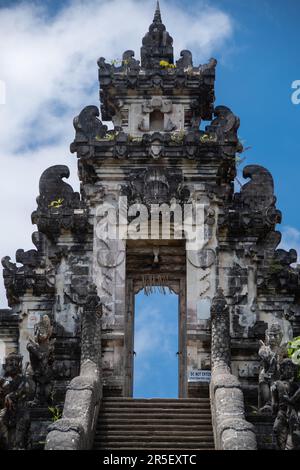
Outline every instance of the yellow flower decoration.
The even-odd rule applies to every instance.
[[[52,201],[49,205],[50,208],[58,208],[62,207],[64,200],[65,199],[60,198],[59,199]]]

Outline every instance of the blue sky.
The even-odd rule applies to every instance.
[[[35,209],[39,176],[46,167],[56,164],[67,164],[71,170],[71,182],[78,191],[76,157],[69,154],[69,145],[74,135],[72,120],[85,105],[98,104],[97,59],[102,55],[108,59],[119,58],[125,49],[134,49],[138,58],[142,38],[152,20],[155,1],[113,0],[27,1],[0,0],[0,44],[0,79],[6,85],[6,105],[0,105],[0,158],[2,182],[0,192],[0,215],[5,227],[0,234],[0,256],[10,255],[13,259],[17,248],[31,249],[31,231],[30,213]],[[245,155],[245,164],[257,164],[265,166],[273,174],[278,207],[283,213],[282,233],[284,247],[300,249],[300,212],[298,208],[300,197],[300,141],[299,136],[300,106],[291,103],[292,82],[300,79],[299,26],[300,0],[161,0],[162,17],[174,40],[176,56],[181,49],[191,48],[195,63],[203,63],[213,56],[218,60],[216,85],[216,104],[228,105],[241,119],[240,137],[250,149]],[[157,312],[163,304],[154,297],[150,297],[143,308]],[[164,370],[174,370],[167,355],[160,361],[165,364]],[[0,307],[7,306],[2,284],[0,290]],[[155,357],[149,360],[156,374],[158,361]],[[154,376],[148,383],[160,384],[161,378]],[[170,325],[171,314],[163,319]],[[175,376],[168,381],[174,384]]]
[[[147,297],[141,292],[136,296],[135,313],[135,340],[134,349],[136,353],[134,361],[134,396],[138,398],[164,397],[175,398],[178,396],[178,365],[176,352],[178,352],[178,296],[172,293],[166,295],[156,292]]]

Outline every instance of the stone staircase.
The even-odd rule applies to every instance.
[[[214,445],[210,404],[209,398],[175,399],[143,399],[121,398],[103,398],[103,407],[100,411],[94,445],[94,449],[99,450],[206,450],[214,450]]]

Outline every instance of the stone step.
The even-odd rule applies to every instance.
[[[213,435],[193,436],[173,435],[149,436],[141,435],[143,436],[137,435],[113,435],[96,436],[95,442],[107,443],[122,442],[130,443],[133,442],[156,442],[160,441],[169,442],[182,442],[180,443],[186,442],[190,443],[195,442],[195,443],[208,442],[213,442]]]
[[[199,443],[187,443],[177,442],[179,443],[171,442],[173,443],[160,441],[150,443],[146,442],[136,441],[137,442],[123,443],[108,443],[104,445],[99,446],[95,445],[95,449],[108,450],[134,450],[160,450],[192,450],[214,450],[214,445],[212,441],[206,441]]]
[[[119,420],[123,422],[127,419],[131,421],[134,420],[143,420],[147,421],[156,419],[158,421],[163,419],[174,420],[180,420],[191,421],[200,420],[203,418],[210,418],[211,416],[210,411],[206,411],[202,413],[185,413],[181,415],[176,413],[177,414],[171,413],[152,413],[149,411],[145,413],[120,413],[122,414],[114,413],[105,413],[107,412],[102,413],[100,418],[102,421],[113,420]]]
[[[142,407],[136,408],[111,408],[105,407],[104,412],[105,415],[113,415],[117,414],[123,416],[128,415],[132,416],[142,414],[149,414],[151,411],[151,415],[174,415],[175,412],[177,416],[178,415],[192,415],[194,416],[196,415],[211,414],[210,407],[195,408],[188,408],[178,409],[174,410],[173,408],[153,408],[145,407],[147,408]]]
[[[210,424],[212,423],[211,418],[207,417],[195,419],[188,420],[184,419],[180,419],[175,416],[171,420],[170,418],[154,419],[149,418],[147,419],[127,419],[117,418],[105,420],[102,417],[102,423],[105,424],[114,424],[112,423],[127,424],[127,425],[134,424],[138,425],[145,424],[152,424],[158,427],[169,424],[174,426],[183,425],[193,425]]]
[[[178,424],[174,428],[174,423],[170,424],[164,424],[155,422],[152,424],[138,423],[140,424],[121,424],[117,423],[97,424],[97,432],[111,432],[111,431],[135,433],[141,432],[143,431],[152,432],[159,429],[162,432],[170,432],[175,431],[184,433],[190,430],[194,432],[201,431],[201,432],[212,431],[212,425],[210,420],[207,424],[203,424],[191,425],[190,423],[182,424]]]
[[[131,429],[124,430],[122,429],[113,429],[115,430],[107,429],[101,429],[102,433],[101,432],[97,433],[96,437],[100,436],[110,436],[112,437],[117,436],[121,436],[125,438],[137,437],[141,437],[164,436],[181,437],[181,436],[185,438],[190,437],[195,437],[200,438],[203,436],[214,436],[210,426],[207,430],[192,430],[192,431],[188,429],[184,430],[178,429],[172,429],[158,430],[155,428],[151,430],[144,430],[136,429],[133,434]]]

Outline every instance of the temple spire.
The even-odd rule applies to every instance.
[[[161,25],[162,21],[160,7],[159,1],[157,1],[157,4],[155,13],[153,23],[157,24],[160,23]]]
[[[162,22],[159,0],[157,3],[153,21],[149,28],[148,32],[143,39],[141,51],[141,62],[142,68],[152,69],[153,68],[160,68],[160,62],[164,61],[173,64],[174,60],[173,51],[173,39],[167,31],[165,26]]]

